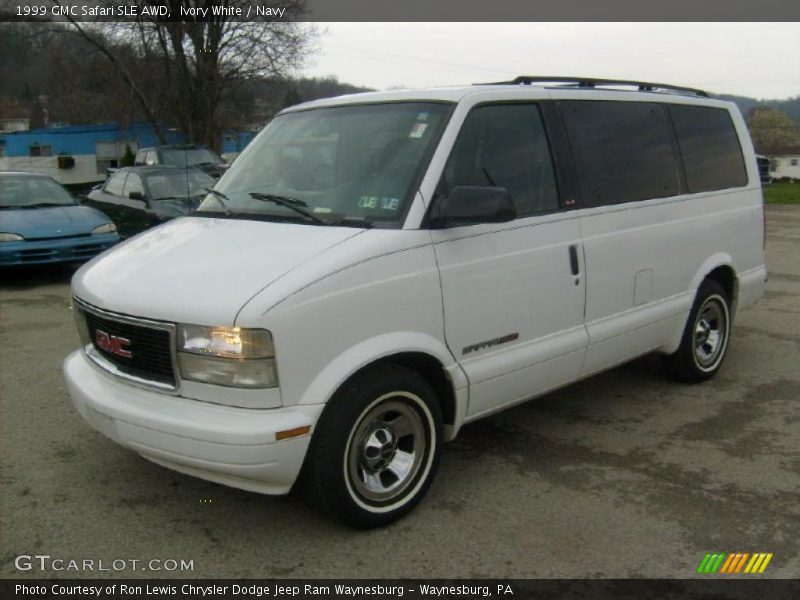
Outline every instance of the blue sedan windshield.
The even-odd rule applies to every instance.
[[[20,175],[1,175],[0,180],[0,208],[30,208],[44,206],[57,206],[74,205],[77,203],[68,192],[52,179],[42,176]]]

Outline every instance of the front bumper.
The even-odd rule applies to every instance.
[[[115,380],[100,372],[89,363],[81,350],[69,354],[64,363],[64,374],[73,405],[80,414],[93,428],[116,442],[137,452],[147,459],[174,470],[233,487],[268,494],[287,494],[298,475],[310,441],[310,433],[276,442],[276,432],[315,425],[324,405],[306,405],[274,409],[249,409],[230,407],[147,391]]]
[[[37,241],[38,240],[26,240],[15,242],[6,242],[0,243],[0,266],[13,266],[43,264],[83,262],[91,259],[120,241],[119,236],[115,233],[90,235],[89,236]]]

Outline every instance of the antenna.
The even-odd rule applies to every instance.
[[[189,178],[188,171],[189,173],[188,156],[188,150],[186,145],[184,145],[184,154],[185,172],[186,194],[186,198],[187,204],[190,197],[190,191]]]

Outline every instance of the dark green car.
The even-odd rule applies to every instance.
[[[104,184],[96,187],[88,194],[85,203],[102,211],[114,222],[121,237],[126,238],[173,218],[187,214],[195,210],[206,193],[205,188],[213,187],[215,179],[198,168],[152,167],[128,167],[114,171]]]

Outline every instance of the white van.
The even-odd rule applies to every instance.
[[[385,524],[408,512],[424,495],[434,476],[444,441],[453,439],[462,425],[647,353],[660,352],[669,371],[682,381],[699,382],[716,374],[726,353],[734,314],[762,296],[765,279],[762,194],[756,160],[744,121],[733,104],[711,99],[704,92],[658,84],[584,79],[522,77],[512,82],[455,88],[361,94],[317,101],[286,109],[250,144],[194,213],[132,238],[83,267],[73,278],[74,310],[83,347],[66,358],[64,371],[74,406],[94,429],[162,466],[226,485],[267,494],[285,494],[300,480],[309,498],[331,514],[358,528]]]

